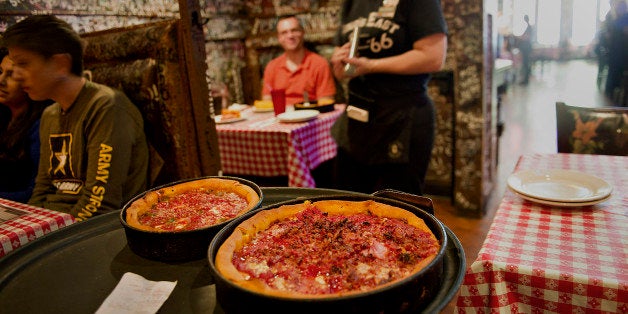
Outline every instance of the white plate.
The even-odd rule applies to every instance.
[[[228,107],[228,109],[233,110],[242,111],[247,109],[251,106],[244,104],[233,103],[232,105]]]
[[[270,107],[272,108],[265,108],[253,107],[253,111],[256,112],[267,112],[274,111],[274,108]]]
[[[223,120],[221,115],[216,115],[215,118],[215,122],[218,124],[224,124],[237,122],[242,121],[246,119],[245,117],[234,118],[225,120]]]
[[[518,172],[510,175],[507,181],[508,186],[517,193],[536,199],[556,202],[576,202],[578,203],[596,201],[608,197],[612,191],[611,185],[604,180],[598,177],[577,171],[560,169],[552,169],[548,170],[527,170]]]
[[[595,205],[602,202],[606,201],[611,198],[611,194],[604,198],[592,201],[584,202],[558,202],[540,199],[535,198],[527,196],[511,189],[515,194],[526,200],[537,203],[547,205],[559,207],[579,207]]]
[[[297,110],[283,113],[278,115],[277,117],[280,122],[301,122],[311,120],[317,117],[320,113],[316,110],[311,110]]]

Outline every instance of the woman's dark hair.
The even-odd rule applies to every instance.
[[[9,48],[14,46],[34,52],[48,58],[56,54],[62,54],[66,53],[70,55],[72,60],[72,65],[71,72],[76,75],[81,76],[83,73],[83,50],[84,46],[83,41],[68,23],[52,15],[33,15],[7,28],[3,36],[3,46]]]
[[[4,58],[4,57],[8,55],[8,51],[6,47],[0,46],[0,61],[1,63]],[[0,34],[0,39],[1,41],[2,37]]]

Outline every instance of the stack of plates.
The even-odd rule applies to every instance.
[[[303,122],[311,120],[316,118],[320,113],[316,110],[297,110],[282,113],[276,116],[280,122]]]
[[[564,207],[573,207],[594,205],[607,200],[611,197],[612,187],[609,183],[598,177],[577,171],[558,169],[551,169],[549,170],[527,170],[518,172],[510,175],[507,182],[508,186],[514,193],[527,200],[548,205]]]

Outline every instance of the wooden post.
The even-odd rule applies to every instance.
[[[179,0],[179,8],[181,23],[179,38],[184,50],[185,62],[190,84],[189,85],[196,130],[198,150],[202,175],[217,175],[221,169],[220,159],[216,128],[214,119],[210,116],[210,96],[207,78],[206,77],[207,66],[206,61],[205,40],[203,32],[200,5],[198,0]]]

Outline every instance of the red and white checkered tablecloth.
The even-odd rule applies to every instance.
[[[316,119],[304,122],[292,123],[285,123],[274,121],[274,112],[257,113],[247,110],[242,114],[247,120],[226,124],[218,124],[217,129],[220,155],[223,173],[237,175],[246,175],[272,177],[277,176],[288,176],[288,184],[292,187],[316,187],[315,182],[310,171],[336,155],[337,147],[330,133],[330,128],[344,109],[344,105],[336,105],[334,111],[320,114]]]
[[[0,258],[24,245],[44,235],[74,223],[74,218],[69,214],[46,209],[32,206],[0,198],[0,204],[5,214],[9,214],[7,211],[15,213],[16,217],[8,220],[0,219]]]
[[[507,190],[496,213],[488,234],[475,262],[468,268],[456,302],[456,313],[628,313],[628,157],[599,155],[569,154],[534,154],[521,157],[514,171],[533,169],[569,169],[585,172],[602,178],[614,186],[610,200],[592,206],[562,208],[539,204],[524,200],[511,191]]]

